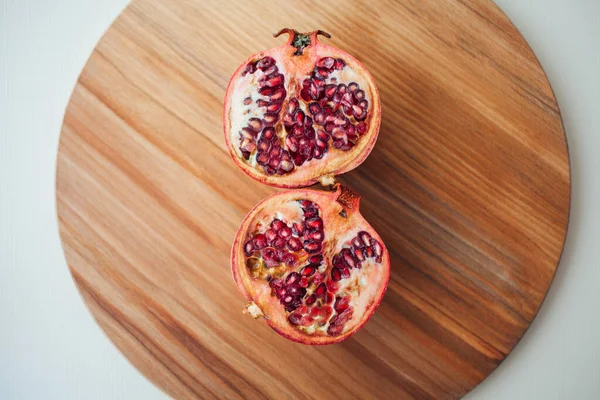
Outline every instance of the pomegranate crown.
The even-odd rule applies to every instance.
[[[284,28],[272,36],[277,37],[283,34],[289,34],[288,44],[296,48],[294,55],[302,55],[304,49],[309,46],[317,43],[317,36],[321,35],[331,39],[331,34],[321,30],[317,30],[312,32],[305,33],[301,33],[295,30],[288,28]]]

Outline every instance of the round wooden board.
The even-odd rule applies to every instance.
[[[58,156],[57,195],[60,232],[68,264],[79,290],[97,321],[126,357],[158,386],[177,399],[309,399],[452,399],[461,397],[491,373],[517,343],[534,318],[554,276],[566,233],[570,195],[569,158],[558,106],[542,69],[520,33],[491,1],[265,2],[185,0],[176,1],[140,0],[132,3],[101,40],[77,83],[65,117]],[[248,179],[232,162],[224,144],[221,119],[223,94],[231,74],[248,55],[283,43],[270,35],[284,26],[306,31],[322,28],[334,36],[326,42],[357,56],[373,74],[382,95],[383,121],[377,145],[365,164],[340,179],[363,195],[362,213],[381,235],[391,253],[392,275],[388,291],[375,316],[360,332],[341,344],[315,348],[291,343],[261,323],[241,314],[245,301],[236,289],[230,273],[229,254],[235,231],[249,209],[275,190]]]

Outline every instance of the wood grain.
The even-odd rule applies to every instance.
[[[174,1],[134,0],[101,40],[78,81],[66,113],[58,154],[57,195],[60,232],[68,265],[84,299],[100,325],[127,358],[161,389],[178,399],[376,399],[454,399],[460,397],[489,375],[514,347],[533,320],[554,276],[566,233],[570,195],[568,154],[558,106],[540,64],[518,31],[490,0],[441,1],[313,2]],[[286,25],[301,31],[325,29],[334,37],[328,42],[358,57],[374,75],[382,96],[383,120],[379,142],[366,162],[341,180],[362,194],[361,212],[382,236],[391,253],[392,275],[388,292],[373,319],[356,335],[339,345],[311,348],[286,341],[263,324],[239,313],[245,303],[232,281],[228,257],[235,232],[246,211],[275,190],[248,179],[230,159],[224,144],[221,124],[222,102],[228,79],[240,62],[254,52],[281,44],[270,35]]]

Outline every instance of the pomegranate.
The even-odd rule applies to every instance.
[[[378,136],[381,114],[379,93],[372,77],[359,61],[339,49],[319,43],[317,36],[331,36],[322,30],[304,34],[290,29],[284,29],[273,36],[287,33],[290,37],[285,45],[261,52],[250,57],[235,72],[228,85],[224,105],[224,130],[226,143],[233,159],[242,170],[256,180],[278,187],[304,187],[320,181],[324,185],[333,185],[335,175],[347,172],[361,164],[371,151]]]
[[[300,190],[280,192],[265,199],[249,212],[239,228],[233,245],[231,259],[233,275],[238,288],[250,302],[245,311],[257,318],[261,316],[278,333],[294,341],[310,345],[322,345],[340,342],[354,333],[368,320],[381,301],[387,287],[390,273],[388,252],[380,237],[361,215],[359,211],[360,197],[352,191],[337,184],[336,191]]]

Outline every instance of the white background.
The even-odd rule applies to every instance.
[[[136,371],[120,354],[95,324],[80,298],[69,275],[58,239],[54,191],[55,159],[61,123],[70,93],[87,58],[102,34],[127,3],[122,0],[0,0],[0,400],[47,399],[166,399],[164,395]],[[530,44],[548,74],[562,112],[571,154],[573,190],[571,216],[567,243],[558,273],[540,313],[519,345],[494,373],[468,396],[469,400],[571,399],[578,400],[600,400],[600,95],[600,0],[497,0],[500,7],[508,14]]]

